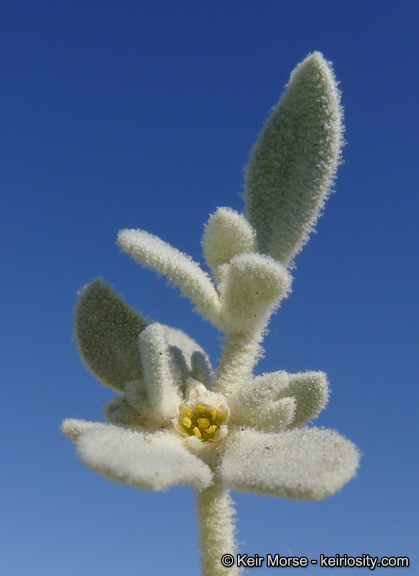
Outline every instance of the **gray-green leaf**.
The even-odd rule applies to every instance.
[[[264,126],[252,151],[247,169],[245,197],[247,217],[257,234],[258,251],[269,255],[285,264],[289,264],[306,243],[328,196],[340,160],[343,128],[340,95],[331,66],[318,51],[307,57],[293,72],[286,90]]]
[[[130,381],[140,379],[142,374],[138,341],[139,334],[144,330],[148,323],[143,317],[126,304],[120,296],[113,291],[111,287],[101,279],[97,279],[84,287],[79,294],[79,298],[75,311],[75,336],[82,359],[91,372],[103,383],[118,391],[123,391],[125,384]]]

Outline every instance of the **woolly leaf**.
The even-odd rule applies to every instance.
[[[250,253],[235,256],[226,267],[226,272],[219,288],[220,295],[222,299],[222,314],[223,328],[228,332],[249,332],[262,326],[270,315],[278,305],[280,299],[284,297],[290,288],[291,278],[288,272],[282,265],[271,258],[260,254]]]
[[[271,256],[284,264],[289,264],[293,257],[301,250],[314,226],[328,196],[340,159],[343,127],[339,93],[331,65],[318,51],[310,55],[293,71],[286,91],[268,119],[253,148],[247,169],[245,197],[247,218],[257,233],[258,250]]]
[[[287,400],[291,397],[296,401],[292,418],[286,423],[287,427],[302,426],[317,417],[320,411],[324,409],[329,397],[329,388],[326,375],[322,372],[307,371],[303,373],[291,374],[281,370],[271,373],[263,374],[245,382],[232,399],[237,405],[238,414],[247,409],[246,406],[254,406],[260,418],[266,412],[270,412],[277,403],[283,400]],[[262,429],[269,430],[267,427]]]
[[[231,423],[255,428],[255,429],[267,432],[276,432],[286,428],[294,419],[296,408],[296,403],[295,399],[291,397],[283,398],[278,400],[262,401],[256,401],[253,394],[250,403],[247,396],[243,395],[240,399],[237,397],[233,399],[230,395],[229,404],[231,411]]]
[[[184,332],[178,329],[166,326],[166,332],[169,345],[179,348],[182,352],[187,364],[189,370],[192,366],[192,357],[196,352],[203,354],[209,364],[209,360],[203,348]]]
[[[190,377],[191,373],[187,362],[183,353],[181,349],[176,346],[169,345],[168,349],[170,370],[172,375],[174,384],[183,397],[186,391],[186,380]]]
[[[242,493],[253,492],[262,495],[280,497],[306,501],[316,501],[334,494],[355,475],[359,462],[360,455],[355,445],[334,431],[315,428],[305,428],[272,434],[267,434],[248,429],[231,434],[226,441],[226,450],[221,466],[220,475],[225,487]]]
[[[192,354],[191,359],[191,375],[194,379],[199,381],[203,383],[207,388],[212,388],[214,385],[214,379],[215,377],[213,372],[212,367],[206,354],[199,351],[197,351]]]
[[[239,387],[235,389],[229,398],[229,404],[231,411],[231,422],[248,426],[267,432],[272,432],[281,430],[289,426],[294,421],[296,410],[296,400],[289,394],[283,394],[278,391],[278,379],[275,380],[273,384],[267,379],[262,379],[262,377],[258,377],[246,381]],[[282,372],[286,383],[288,383],[288,373]]]
[[[192,486],[198,490],[202,490],[211,485],[213,475],[209,467],[184,447],[181,436],[167,432],[157,432],[153,434],[147,434],[118,427],[113,425],[93,424],[86,431],[81,433],[76,440],[77,446],[77,455],[84,464],[98,473],[110,479],[125,483],[146,490],[160,491],[165,490],[175,485],[182,486]]]
[[[221,265],[229,262],[233,256],[243,253],[255,251],[255,232],[243,216],[229,208],[218,208],[214,214],[212,214],[206,226],[202,242],[203,243],[204,253],[208,267],[214,272]]]
[[[321,411],[325,408],[329,398],[329,386],[326,374],[322,372],[308,371],[303,373],[289,374],[289,381],[288,386],[284,387],[281,392],[281,396],[293,396],[296,400],[296,413],[290,427],[295,427],[304,425],[316,418]]]
[[[138,390],[130,389],[131,396],[130,400],[126,394],[117,396],[105,405],[104,410],[104,414],[108,422],[116,425],[127,426],[135,429],[140,430],[148,426],[152,423],[150,416],[151,409],[145,394],[139,398]]]
[[[97,279],[80,290],[78,302],[75,311],[75,336],[82,359],[91,372],[103,383],[118,391],[123,391],[126,382],[141,378],[142,373],[138,345],[139,334],[144,330],[148,323],[142,316],[127,305],[120,296],[115,293],[110,286],[101,279]]]
[[[171,419],[176,412],[178,407],[182,400],[179,389],[175,382],[175,378],[172,372],[172,366],[173,358],[170,352],[165,327],[157,323],[153,323],[146,328],[141,334],[139,338],[139,346],[145,386],[147,393],[147,398],[151,408],[156,415],[163,421],[167,421]]]
[[[62,423],[61,428],[61,432],[71,441],[75,442],[80,435],[93,427],[106,426],[105,424],[98,423],[87,421],[75,419],[65,419]]]
[[[195,305],[198,312],[205,318],[217,325],[219,309],[219,299],[214,286],[210,278],[192,258],[182,253],[157,237],[140,230],[123,230],[118,234],[117,245],[125,252],[131,255],[137,263],[167,277],[174,286],[180,287],[182,295],[190,298]]]

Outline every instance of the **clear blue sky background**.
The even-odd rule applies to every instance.
[[[132,226],[149,230],[199,260],[203,224],[218,205],[242,210],[243,171],[252,145],[271,106],[275,104],[294,66],[315,49],[332,61],[343,92],[347,130],[343,165],[339,171],[336,193],[330,198],[316,234],[298,257],[293,293],[273,319],[258,372],[285,369],[289,371],[324,370],[334,387],[329,405],[315,423],[338,430],[358,445],[364,455],[358,477],[331,499],[309,504],[236,494],[242,552],[317,557],[321,554],[411,556],[413,575],[418,573],[417,359],[418,91],[418,7],[414,1],[248,1],[5,1],[0,6],[0,70],[1,294],[2,356],[0,572],[8,576],[100,576],[123,575],[183,576],[200,572],[193,491],[183,487],[154,495],[108,482],[82,466],[74,454],[74,446],[58,432],[64,416],[103,421],[102,406],[113,394],[87,373],[79,360],[72,337],[73,310],[78,288],[101,275],[130,303],[154,319],[185,330],[206,348],[215,363],[220,350],[216,331],[191,312],[191,304],[116,249],[115,240],[119,229]],[[325,569],[308,567],[304,574],[322,574]],[[254,568],[255,576],[269,575],[271,570]]]

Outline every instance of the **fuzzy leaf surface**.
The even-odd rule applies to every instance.
[[[265,124],[253,148],[247,169],[245,196],[247,218],[257,233],[258,251],[270,255],[287,266],[306,243],[328,196],[340,160],[343,128],[340,96],[331,66],[318,51],[307,57],[292,73],[287,89]]]
[[[346,484],[355,474],[358,467],[360,454],[353,443],[332,430],[313,428],[304,428],[272,434],[267,434],[248,429],[228,436],[226,450],[220,470],[221,479],[226,487],[243,493],[252,492],[262,495],[306,501],[316,501],[332,495]]]
[[[99,474],[120,482],[146,490],[159,491],[165,490],[173,486],[192,486],[198,490],[206,488],[212,484],[212,472],[208,466],[184,447],[180,436],[167,432],[158,432],[150,434],[134,431],[109,424],[91,423],[92,425],[79,435],[76,441],[77,449],[77,455],[84,464]]]
[[[101,279],[97,279],[86,286],[81,290],[75,312],[75,336],[81,356],[85,364],[100,381],[117,391],[123,391],[126,382],[140,379],[142,375],[140,356],[138,348],[138,337],[148,324],[142,316],[125,303],[121,297],[113,291],[111,287]]]
[[[257,376],[243,383],[230,400],[234,409],[235,418],[246,420],[252,418],[257,418],[257,424],[267,431],[274,430],[274,417],[282,402],[291,398],[294,400],[294,409],[285,425],[288,429],[305,425],[316,417],[326,406],[329,396],[329,387],[326,375],[322,372],[309,371],[301,373],[289,374],[282,370]],[[280,418],[281,413],[278,412],[278,424],[285,420]],[[284,425],[277,427],[281,430]]]
[[[137,263],[166,277],[172,285],[179,287],[183,296],[189,297],[196,306],[197,311],[205,318],[217,325],[220,304],[216,290],[210,278],[192,258],[173,247],[159,238],[142,230],[122,230],[118,235],[117,245],[125,252],[131,255]]]
[[[220,265],[228,263],[235,255],[255,251],[255,232],[245,218],[230,208],[218,208],[214,214],[212,214],[206,226],[202,242],[206,261],[210,269],[215,273]]]

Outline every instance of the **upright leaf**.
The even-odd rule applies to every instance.
[[[331,66],[319,52],[313,52],[292,73],[286,91],[268,119],[252,151],[246,174],[246,185],[245,196],[247,217],[257,234],[258,251],[267,254],[287,265],[302,248],[314,227],[330,191],[335,173],[340,160],[343,128],[340,95]]]

